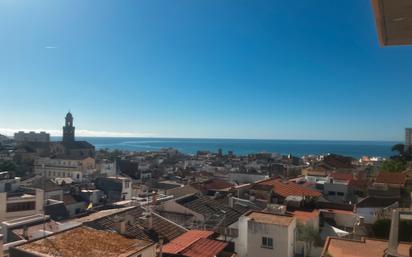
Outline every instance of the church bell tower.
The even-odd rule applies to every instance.
[[[63,142],[74,142],[75,140],[75,128],[73,125],[73,117],[71,113],[69,112],[68,112],[65,118],[65,125],[63,128]]]

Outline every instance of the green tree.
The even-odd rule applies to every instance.
[[[401,160],[396,159],[392,159],[390,160],[386,160],[382,163],[381,168],[382,171],[391,172],[400,172],[404,171],[407,167],[407,163]]]
[[[320,236],[319,231],[315,229],[313,225],[308,224],[298,223],[297,226],[297,239],[304,242],[305,256],[306,256],[310,255],[312,248],[314,245],[319,243],[320,241]]]
[[[405,145],[403,144],[397,144],[392,147],[392,151],[397,152],[398,152],[400,156],[403,156],[405,153]]]
[[[0,162],[0,171],[16,171],[17,169],[17,167],[15,163],[11,161],[4,161]]]
[[[116,149],[112,151],[111,151],[109,155],[109,159],[112,161],[116,160],[119,157],[124,153],[120,150]]]

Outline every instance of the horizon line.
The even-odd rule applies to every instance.
[[[132,137],[112,136],[76,136],[76,138],[96,138],[131,139],[173,139],[196,140],[242,140],[265,141],[346,141],[370,142],[389,142],[393,143],[400,142],[404,142],[401,140],[389,140],[367,139],[294,139],[288,138],[284,139],[274,138],[242,138],[220,137],[170,137],[158,136],[160,137],[152,136],[136,136]],[[63,136],[49,136],[55,138],[60,138]]]

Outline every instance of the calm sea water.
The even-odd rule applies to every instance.
[[[381,141],[335,141],[313,140],[275,140],[229,139],[187,139],[165,138],[113,138],[91,137],[83,137],[76,140],[85,140],[95,145],[97,149],[107,148],[110,149],[118,149],[134,151],[155,151],[164,148],[171,147],[188,154],[193,154],[200,150],[207,150],[216,152],[220,148],[225,152],[232,150],[236,154],[245,154],[261,152],[267,152],[283,154],[291,154],[298,156],[313,154],[323,154],[332,153],[350,156],[357,158],[365,155],[387,157],[393,155],[391,151],[391,147],[398,142]],[[59,140],[57,137],[53,139]]]

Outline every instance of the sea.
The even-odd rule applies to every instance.
[[[274,153],[286,155],[290,154],[296,156],[301,156],[313,154],[319,154],[323,155],[331,153],[359,158],[365,156],[388,157],[395,154],[391,151],[392,146],[400,142],[390,141],[356,141],[310,140],[267,140],[245,139],[205,139],[171,138],[119,138],[97,137],[77,137],[77,140],[85,140],[96,146],[96,149],[108,149],[113,150],[115,149],[133,151],[156,151],[165,148],[174,148],[183,153],[190,154],[195,154],[198,150],[217,152],[220,148],[225,153],[232,151],[238,155],[244,155],[263,152]],[[51,140],[61,140],[61,138],[56,137]]]

